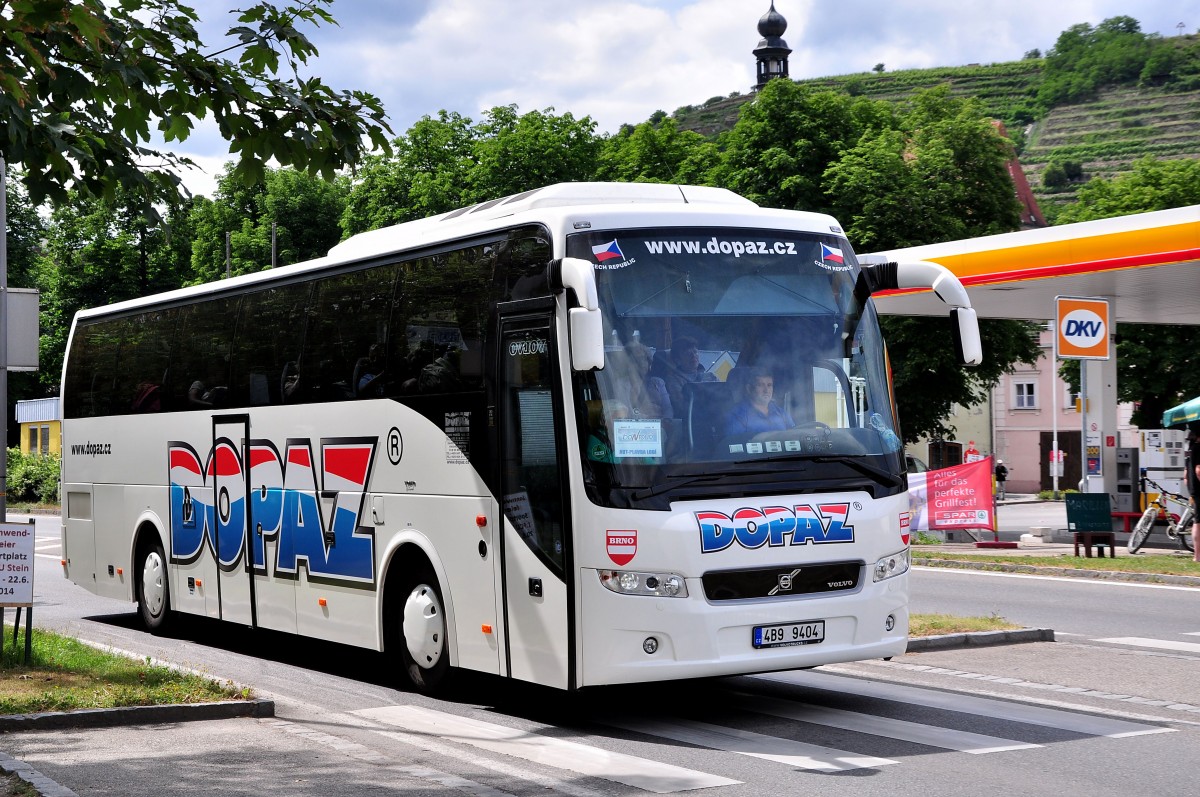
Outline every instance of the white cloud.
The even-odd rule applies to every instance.
[[[640,123],[658,109],[668,112],[736,91],[747,93],[754,82],[758,19],[767,11],[771,0],[589,0],[585,3],[565,3],[560,0],[340,0],[330,8],[340,24],[308,31],[321,55],[308,66],[336,90],[361,89],[381,97],[396,135],[404,133],[416,120],[444,109],[478,120],[486,108],[515,103],[522,112],[554,107],[557,112],[593,117],[601,132],[613,132],[623,123]],[[1182,20],[1188,33],[1200,29],[1200,13],[1165,0],[1143,0],[1130,9],[1128,0],[1015,0],[988,4],[955,0],[776,0],[775,7],[787,20],[790,75],[797,79],[867,71],[882,62],[888,71],[1018,60],[1030,49],[1050,50],[1061,32],[1078,23],[1095,24],[1119,14],[1138,18],[1144,32],[1173,36]],[[224,142],[209,134],[187,143],[194,159],[228,160]],[[198,3],[200,15],[228,25],[227,0]],[[212,195],[189,177],[194,192]],[[221,168],[210,170],[211,183]]]

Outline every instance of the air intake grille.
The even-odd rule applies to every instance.
[[[717,571],[706,573],[702,579],[706,596],[711,601],[720,601],[794,597],[799,595],[851,591],[858,588],[863,570],[863,562],[841,562],[799,566],[793,565],[749,570]]]

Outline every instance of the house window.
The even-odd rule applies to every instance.
[[[49,451],[50,433],[50,427],[44,424],[41,428],[40,452],[44,455],[48,455]]]
[[[1034,409],[1037,407],[1036,398],[1036,382],[1014,382],[1015,394],[1015,400],[1014,405],[1016,409]]]
[[[30,454],[36,453],[38,449],[39,430],[37,426],[31,426],[29,428],[29,435],[28,442],[29,440],[28,450]]]

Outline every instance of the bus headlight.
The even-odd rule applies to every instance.
[[[601,584],[608,589],[619,594],[686,598],[688,594],[684,578],[678,574],[612,570],[598,570],[598,574]]]
[[[906,548],[899,552],[883,557],[876,562],[873,569],[873,581],[878,582],[903,574],[910,569],[910,550]]]

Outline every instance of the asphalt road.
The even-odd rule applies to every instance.
[[[396,689],[378,657],[368,652],[200,621],[186,623],[175,637],[153,637],[140,630],[132,604],[98,599],[62,579],[54,539],[39,527],[35,622],[135,653],[205,670],[215,676],[250,685],[276,702],[276,717],[89,730],[17,732],[0,736],[0,749],[77,795],[247,794],[398,795],[633,795],[698,790],[719,797],[756,797],[761,794],[960,795],[966,791],[1012,795],[1189,795],[1195,792],[1186,766],[1200,743],[1200,590],[1153,589],[917,568],[912,579],[915,610],[948,610],[956,606],[989,607],[1012,619],[1045,610],[1061,629],[1059,641],[943,651],[772,675],[606,689],[569,695],[483,677],[464,679],[459,692],[441,700]],[[1198,623],[1159,629],[1137,619],[1174,613]],[[1100,606],[1133,606],[1092,626]]]

